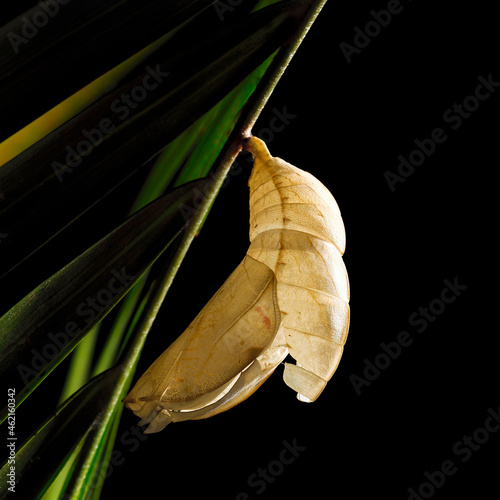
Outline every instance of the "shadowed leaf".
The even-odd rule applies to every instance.
[[[38,498],[48,487],[65,461],[76,447],[91,431],[93,426],[98,424],[101,414],[105,409],[109,398],[120,375],[121,367],[117,366],[95,377],[58,408],[53,415],[36,430],[20,447],[16,447],[15,460],[16,493],[22,498]],[[2,485],[7,485],[9,465],[7,461],[0,471],[0,480]],[[22,480],[24,476],[29,476],[29,480]]]
[[[0,142],[82,87],[174,28],[194,17],[212,4],[214,0],[195,0],[179,2],[159,2],[155,0],[130,1],[100,0],[88,0],[84,2],[42,2],[45,6],[38,5],[14,19],[0,29],[0,92],[3,97],[0,106],[0,115],[9,119],[3,119],[0,131]],[[62,65],[64,69],[64,77],[60,78]]]
[[[1,246],[0,276],[4,276],[158,153],[172,140],[220,100],[291,36],[298,22],[296,9],[272,5],[253,14],[242,21],[236,21],[223,30],[215,30],[200,40],[195,40],[192,45],[161,61],[161,53],[155,54],[138,75],[133,75],[130,80],[0,168],[0,187],[6,197],[0,208],[0,228],[9,236]]]
[[[151,203],[132,216],[120,226],[39,286],[6,313],[0,320],[0,356],[1,376],[10,381],[11,385],[25,388],[16,397],[18,404],[67,356],[94,324],[99,322],[133,285],[185,226],[195,211],[194,204],[200,192],[207,188],[209,180],[201,179],[185,185]],[[30,353],[25,352],[28,344]],[[3,421],[7,410],[1,416]]]

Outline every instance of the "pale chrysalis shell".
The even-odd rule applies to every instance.
[[[346,269],[342,258],[345,248],[345,230],[338,206],[329,190],[318,180],[310,174],[278,158],[271,157],[265,144],[259,138],[251,137],[246,146],[256,160],[249,180],[250,192],[250,247],[247,254],[271,268],[276,276],[278,301],[290,355],[297,361],[296,365],[285,363],[284,379],[286,384],[298,392],[299,399],[306,401],[315,401],[338,366],[349,328],[349,285]]]
[[[250,246],[245,258],[187,329],[147,370],[124,400],[125,405],[141,418],[141,424],[149,424],[146,433],[157,432],[173,421],[206,418],[226,410],[246,399],[262,384],[289,353],[296,360],[296,364],[285,363],[284,382],[296,391],[301,401],[314,401],[322,391],[338,365],[347,336],[349,321],[349,284],[342,256],[345,246],[345,231],[338,206],[328,189],[314,177],[278,158],[271,157],[265,144],[258,138],[250,137],[245,146],[256,158],[250,178]]]

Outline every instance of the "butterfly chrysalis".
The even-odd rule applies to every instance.
[[[327,188],[312,175],[280,159],[271,156],[264,142],[254,136],[245,140],[244,147],[254,155],[254,165],[249,179],[250,195],[250,246],[244,259],[185,331],[147,370],[124,400],[125,405],[141,418],[140,425],[149,424],[146,433],[158,432],[171,422],[209,417],[226,410],[246,399],[265,381],[289,353],[296,363],[285,363],[284,382],[297,392],[298,399],[306,402],[315,401],[338,366],[349,328],[349,283],[342,257],[345,246],[345,231],[338,205]]]

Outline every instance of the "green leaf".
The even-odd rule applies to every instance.
[[[71,492],[72,498],[85,498],[90,499],[94,498],[98,499],[106,476],[110,457],[114,447],[114,443],[118,429],[120,420],[123,410],[121,402],[114,410],[106,426],[106,430],[99,439],[96,439],[97,429],[92,429],[86,438],[81,449],[77,460],[75,464],[75,471],[85,470],[85,481],[78,482],[79,474],[72,474],[71,478],[66,485],[65,489],[66,493]],[[87,462],[88,456],[92,456],[91,460]]]
[[[46,490],[73,451],[99,421],[122,370],[122,366],[118,366],[105,372],[94,378],[57,409],[20,447],[16,449],[15,456],[16,493],[21,498],[36,498]],[[10,465],[7,459],[0,471],[0,497],[7,493]],[[22,479],[29,476],[29,480]]]
[[[180,2],[159,2],[155,0],[116,1],[112,0],[88,0],[83,3],[77,2],[53,3],[44,9],[37,5],[0,29],[0,92],[3,97],[0,104],[0,114],[3,118],[0,130],[0,142],[79,89],[174,28],[186,22],[211,5],[214,0],[195,0]],[[46,16],[47,20],[43,28],[32,22],[35,17],[42,20]],[[64,64],[63,78],[60,72]]]
[[[65,492],[71,491],[72,498],[98,499],[101,483],[93,483],[94,471],[105,471],[106,457],[111,451],[114,433],[122,407],[120,402],[131,380],[148,332],[171,282],[194,236],[199,229],[240,147],[241,137],[248,134],[293,54],[325,1],[281,2],[274,12],[278,18],[282,14],[288,15],[288,21],[278,25],[277,32],[285,28],[290,30],[290,37],[285,36],[275,49],[280,48],[254,93],[255,84],[250,84],[251,89],[243,98],[244,92],[233,91],[234,101],[223,101],[213,109],[214,113],[204,124],[199,126],[193,136],[193,129],[186,133],[184,145],[171,143],[171,158],[175,158],[175,164],[168,162],[167,167],[172,169],[167,175],[166,183],[171,182],[172,174],[179,172],[179,159],[184,171],[176,181],[181,182],[186,179],[204,175],[216,156],[217,169],[210,174],[212,181],[208,191],[202,188],[200,191],[207,193],[182,238],[178,238],[169,250],[170,255],[175,249],[174,258],[166,260],[166,251],[148,272],[149,276],[145,282],[144,290],[138,295],[136,308],[128,307],[117,318],[118,323],[123,323],[117,336],[98,340],[112,343],[97,368],[101,369],[113,360],[113,353],[121,340],[121,351],[123,371],[116,384],[112,395],[108,400],[106,409],[101,411],[102,417],[75,450],[76,459],[70,471],[70,482],[65,482],[69,487]],[[108,193],[129,176],[131,171],[144,168],[152,164],[155,153],[148,147],[138,152],[133,148],[131,157],[135,154],[146,154],[150,155],[142,166],[134,165],[130,171],[127,162],[129,158],[120,148],[128,148],[128,144],[116,142],[116,156],[120,161],[116,169],[115,154],[109,153],[109,163],[101,162],[96,178],[81,176],[78,186],[86,190],[84,198],[79,199],[79,188],[71,186],[73,197],[67,197],[67,206],[57,203],[46,212],[49,216],[66,220],[75,220],[99,199],[101,186],[96,180],[100,182],[106,177],[108,168],[114,168],[112,182],[108,186]],[[145,63],[156,69],[157,60],[172,61],[171,73],[177,73],[172,68],[176,68],[176,56],[169,58],[168,53],[178,54],[177,63],[181,71],[185,67],[194,68],[202,60],[208,47],[211,51],[213,46],[202,46],[212,35],[215,46],[219,36],[224,37],[229,29],[237,25],[231,20],[232,14],[223,22],[224,26],[212,23],[205,26],[189,22],[191,29],[183,33],[182,27],[171,39],[173,49],[168,47],[168,43]],[[168,119],[164,116],[157,120],[158,116],[153,113],[149,118],[135,122],[148,127],[147,134],[161,133],[168,129]],[[144,205],[148,200],[148,195],[157,196],[165,187],[155,186],[153,180],[139,204]],[[200,75],[186,72],[182,78],[186,78],[184,90]],[[66,183],[70,177],[79,172],[77,167],[61,186],[61,191],[52,195],[60,196],[72,182]],[[205,61],[208,67],[217,69],[217,57],[212,58],[210,53]],[[186,55],[198,42],[200,49],[193,59],[186,59]],[[47,179],[42,178],[39,187],[36,182],[26,184],[27,189],[43,189],[43,184]],[[46,143],[47,151],[51,148],[64,148],[64,144],[52,139],[52,144]],[[56,234],[61,226],[59,221],[56,230],[45,234],[40,240],[42,246],[51,234]],[[141,77],[141,68],[129,74],[129,82]],[[66,219],[67,214],[60,212],[77,206],[76,215]],[[107,107],[103,107],[90,117],[97,120],[102,117]],[[85,159],[81,166],[87,168],[98,149]],[[217,79],[224,73],[225,68],[219,66],[221,75],[217,74],[210,85],[217,85]],[[36,252],[30,260],[43,265],[43,261]],[[180,119],[176,125],[178,129],[174,133],[181,134],[184,121]],[[31,209],[45,199],[33,197]],[[230,91],[234,86],[228,86],[224,94],[227,98],[231,99]],[[30,156],[38,154],[35,147],[26,157],[26,161],[30,161]],[[163,166],[158,165],[159,183],[165,180],[160,171]],[[203,108],[203,102],[196,105],[201,111],[200,116],[209,108]],[[188,116],[191,111],[189,99],[184,110]],[[8,224],[9,218],[2,219],[0,214],[0,229],[4,222]],[[33,161],[31,170],[36,173],[37,169],[37,162]],[[158,131],[154,128],[160,123],[167,127]],[[137,126],[136,132],[137,136],[146,131]],[[255,38],[249,37],[250,52]],[[230,43],[226,48],[226,52],[231,52],[233,47]],[[150,108],[141,108],[140,113],[149,112]],[[12,199],[7,192],[5,200],[10,203]],[[28,346],[25,353],[28,360],[30,355]],[[23,173],[28,176],[33,174],[27,169]],[[43,161],[50,163],[51,159],[48,155]],[[270,30],[269,46],[274,31]],[[198,26],[200,31],[192,31],[194,26]],[[30,476],[24,476],[23,481],[29,481]],[[12,238],[2,243],[13,243]],[[98,212],[99,217],[108,215]],[[124,200],[127,209],[129,200]],[[27,279],[22,273],[17,276]],[[81,126],[88,127],[83,120]],[[225,57],[223,49],[220,57]],[[277,52],[270,51],[269,56]],[[16,210],[10,213],[16,216]],[[178,110],[181,117],[183,110]],[[241,48],[246,49],[243,42]],[[25,207],[30,208],[27,201]],[[81,299],[86,296],[82,292]],[[201,95],[206,91],[202,88]],[[15,276],[15,272],[8,276]],[[64,131],[64,126],[59,132]]]
[[[87,335],[82,340],[73,351],[73,358],[66,377],[65,382],[59,401],[61,403],[82,387],[91,378],[92,360],[101,324],[99,324],[91,329]],[[115,364],[110,363],[105,369],[109,368]]]
[[[303,9],[301,3],[290,2],[285,8],[277,4],[258,11],[244,19],[218,26],[201,38],[193,37],[185,47],[172,51],[170,46],[165,46],[150,58],[140,72],[132,74],[128,81],[0,168],[0,185],[5,197],[0,207],[0,225],[3,233],[9,235],[1,244],[0,277],[6,275],[163,149],[172,140],[219,101],[291,36],[298,23],[297,10]],[[129,99],[135,95],[140,102]]]
[[[106,315],[182,230],[196,211],[194,204],[200,190],[206,189],[210,181],[202,179],[180,187],[143,208],[120,226],[39,286],[17,304],[0,319],[0,356],[1,376],[6,378],[13,386],[25,388],[16,396],[18,404],[69,354],[88,331]],[[1,415],[2,422],[7,414],[5,409]],[[26,346],[30,349],[29,355]]]

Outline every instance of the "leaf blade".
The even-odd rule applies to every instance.
[[[35,498],[46,490],[61,468],[64,462],[89,431],[103,409],[121,373],[122,367],[118,366],[93,379],[62,405],[30,436],[16,452],[16,492],[20,492],[26,498]],[[7,474],[9,467],[7,461],[0,471],[0,490],[6,488],[8,478]],[[19,481],[29,474],[30,481]],[[31,473],[36,467],[36,475]]]
[[[6,275],[139,168],[220,100],[257,66],[271,54],[292,34],[297,22],[293,8],[283,9],[279,6],[272,6],[255,13],[220,32],[216,30],[207,38],[197,41],[176,59],[169,58],[155,65],[156,59],[139,74],[18,156],[0,169],[0,185],[5,194],[5,199],[0,208],[0,228],[10,237],[1,245],[2,254],[0,276]],[[148,93],[137,110],[124,106],[121,99],[143,85],[146,78],[149,83],[155,76],[165,80],[153,91]],[[184,60],[194,60],[190,65],[182,65]],[[213,49],[206,55],[208,45]]]
[[[155,201],[131,217],[124,223],[34,290],[0,318],[0,364],[3,376],[18,382],[18,387],[24,387],[17,399],[19,403],[55,368],[83,337],[125,294],[185,226],[195,210],[193,205],[198,189],[205,189],[209,181],[202,179],[179,188]],[[26,361],[25,345],[29,345],[33,354],[32,369],[27,372],[19,371]],[[56,350],[55,355],[48,353],[47,345]],[[25,380],[28,372],[34,377],[29,381]],[[186,207],[190,207],[191,212],[186,214]],[[98,303],[97,309],[88,308]],[[5,410],[1,415],[3,420],[6,414]],[[87,301],[81,301],[86,295]]]
[[[214,0],[195,0],[173,4],[150,0],[136,1],[88,0],[85,4],[71,3],[58,6],[57,12],[50,11],[48,16],[45,10],[37,6],[19,16],[0,29],[0,90],[4,98],[0,105],[0,113],[9,119],[2,121],[0,132],[0,141],[4,139],[91,81],[162,36],[176,26],[181,25],[202,12],[212,4]],[[30,25],[31,20],[43,13],[49,18],[42,30],[31,22],[32,37],[28,39],[21,36]],[[61,63],[64,63],[65,77],[54,82],[55,76],[60,74]],[[18,102],[24,102],[20,108]],[[104,54],[101,47],[106,47]]]

